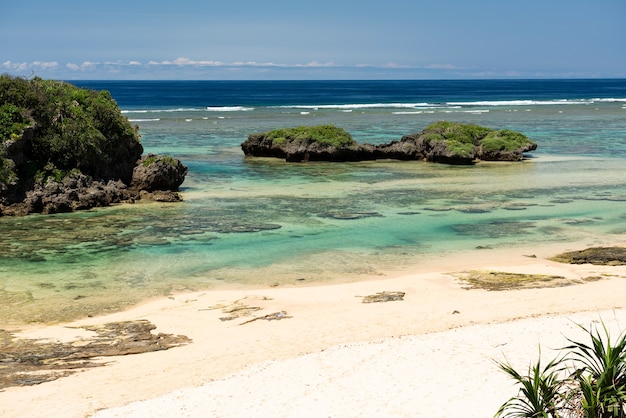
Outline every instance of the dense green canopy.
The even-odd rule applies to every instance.
[[[138,132],[121,113],[120,109],[107,91],[93,91],[82,89],[65,82],[37,78],[29,79],[0,75],[0,190],[18,181],[26,182],[53,176],[58,180],[74,169],[96,178],[130,180],[134,164],[143,152]]]
[[[266,138],[271,140],[278,144],[293,143],[297,143],[303,141],[310,141],[332,146],[338,147],[356,145],[356,143],[349,133],[342,129],[331,125],[321,125],[317,126],[303,126],[292,128],[283,128],[270,131],[264,134]]]

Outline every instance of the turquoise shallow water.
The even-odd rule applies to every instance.
[[[624,101],[595,101],[586,103],[529,104],[521,101],[498,104],[391,106],[274,106],[212,110],[199,108],[156,109],[126,108],[126,116],[141,127],[145,152],[166,153],[182,159],[191,169],[182,189],[185,201],[178,204],[139,203],[80,213],[0,219],[0,325],[66,320],[120,309],[148,298],[180,291],[237,286],[297,285],[369,277],[391,270],[417,269],[429,256],[491,248],[526,247],[553,242],[587,241],[610,242],[626,235],[626,106]],[[245,159],[239,147],[248,134],[277,127],[332,123],[347,130],[360,142],[387,143],[442,119],[476,123],[491,127],[519,130],[540,144],[538,150],[521,163],[481,163],[467,168],[414,162],[318,163],[292,164],[270,159]]]

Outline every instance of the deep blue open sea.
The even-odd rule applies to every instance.
[[[145,152],[173,155],[189,166],[189,174],[182,188],[183,204],[136,203],[80,213],[0,219],[0,325],[58,321],[122,309],[147,298],[183,291],[238,286],[301,285],[384,276],[384,272],[417,270],[428,258],[489,249],[525,249],[556,243],[584,243],[590,245],[624,241],[626,229],[626,80],[478,80],[470,81],[90,81],[72,82],[82,87],[109,90],[131,123],[139,125]],[[414,162],[377,161],[358,163],[322,163],[290,164],[273,159],[245,158],[239,146],[249,134],[282,127],[332,123],[347,130],[358,142],[383,143],[419,131],[432,122],[446,119],[520,131],[538,143],[538,149],[520,163],[484,163],[463,167]]]

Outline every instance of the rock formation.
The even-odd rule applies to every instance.
[[[0,79],[0,175],[0,215],[24,215],[30,213],[54,213],[93,208],[121,202],[132,202],[141,198],[163,201],[178,201],[182,199],[177,192],[187,173],[187,168],[180,161],[170,157],[149,155],[142,158],[143,149],[137,128],[132,127],[108,92],[98,92],[81,89],[66,83],[36,78],[29,80],[2,75]]]
[[[478,160],[499,161],[521,161],[525,153],[536,149],[537,145],[521,133],[508,130],[496,130],[476,125],[442,121],[430,125],[421,132],[404,136],[401,140],[382,145],[358,144],[343,130],[332,126],[304,127],[285,129],[250,135],[246,141],[241,145],[245,155],[250,156],[283,158],[290,162],[321,161],[361,161],[381,159],[418,160],[451,164],[472,164]],[[325,133],[322,137],[318,134],[321,129]],[[333,140],[333,133],[339,140]]]

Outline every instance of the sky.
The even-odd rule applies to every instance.
[[[571,78],[626,78],[626,0],[310,0],[303,2],[295,0],[192,0],[143,0],[69,1],[30,0],[5,2],[0,10],[0,72],[13,75],[71,80],[153,79],[259,80],[264,79],[400,79]]]

